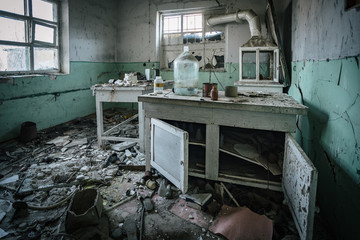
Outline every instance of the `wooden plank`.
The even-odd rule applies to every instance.
[[[206,178],[212,180],[217,180],[218,178],[219,166],[219,125],[207,124],[206,127],[206,144],[205,165],[205,172]]]
[[[120,141],[135,142],[139,142],[139,139],[137,138],[133,138],[121,137],[105,136],[104,135],[100,138],[103,140],[110,141]]]
[[[118,128],[125,124],[126,124],[131,121],[138,117],[138,114],[135,114],[135,115],[125,120],[119,124],[111,128],[105,132],[104,131],[103,135],[107,135],[111,133]]]
[[[282,191],[281,184],[280,182],[269,181],[251,178],[239,176],[229,175],[221,173],[219,173],[218,181],[226,182],[243,185],[246,186],[255,187],[264,189],[268,189],[276,191]]]
[[[282,180],[284,196],[289,206],[290,211],[293,217],[301,239],[304,240],[308,240],[312,239],[313,231],[314,216],[316,195],[318,173],[313,164],[303,151],[294,138],[290,134],[286,134],[285,143],[285,147],[283,169],[283,178]]]

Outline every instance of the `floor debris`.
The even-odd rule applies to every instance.
[[[281,193],[189,177],[189,190],[185,195],[155,170],[145,172],[145,155],[139,151],[138,143],[128,142],[107,142],[103,149],[98,147],[96,136],[96,117],[92,115],[37,132],[37,138],[27,142],[21,142],[14,140],[0,144],[0,239],[140,239],[155,240],[162,239],[197,239],[208,240],[236,239],[247,234],[256,234],[261,237],[271,237],[275,240],[295,239],[297,235],[296,228],[286,207],[282,203],[283,197]],[[110,109],[104,112],[104,129],[109,129],[116,124],[134,115],[137,111],[118,109]],[[132,121],[114,134],[124,136],[132,136],[137,133],[137,123]],[[98,218],[94,223],[75,223],[71,217],[89,214]],[[222,214],[227,205],[232,207],[229,214]],[[231,229],[234,219],[239,223]],[[324,233],[320,236],[330,237]],[[260,226],[262,231],[256,229]],[[74,203],[78,209],[74,209]]]

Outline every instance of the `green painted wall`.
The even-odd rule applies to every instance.
[[[14,78],[14,84],[0,84],[0,124],[1,122],[0,142],[19,136],[21,123],[27,121],[36,122],[38,130],[46,128],[75,119],[95,112],[95,100],[90,89],[91,86],[97,83],[107,82],[111,78],[117,78],[118,75],[116,63],[73,62],[71,62],[70,74],[58,76],[54,80],[47,76]]]
[[[72,120],[78,117],[86,116],[95,112],[95,100],[90,89],[91,86],[98,83],[106,83],[110,78],[119,79],[119,73],[134,72],[139,72],[144,74],[146,68],[159,68],[159,62],[109,63],[83,62],[71,62],[70,74],[58,76],[55,79],[49,76],[14,78],[14,84],[0,84],[0,121],[1,125],[0,142],[15,138],[19,136],[21,123],[28,121],[36,122],[38,130],[44,129],[53,126]],[[219,83],[219,89],[223,91],[223,87],[234,84],[234,81],[238,80],[238,64],[226,63],[225,71],[211,72],[211,82]],[[202,70],[199,74],[199,88],[202,88],[202,83],[209,82],[210,72]],[[106,104],[104,108],[115,107],[137,109],[137,105],[132,103],[124,103],[122,104]],[[173,79],[173,71],[161,71],[160,75],[165,79]]]
[[[320,213],[330,224],[338,239],[353,239],[360,234],[359,224],[360,206],[360,79],[359,57],[350,57],[336,60],[312,61],[293,61],[292,66],[292,83],[288,93],[295,99],[309,107],[308,116],[301,118],[299,122],[300,129],[297,133],[297,139],[315,165],[319,172],[317,203],[320,207]]]

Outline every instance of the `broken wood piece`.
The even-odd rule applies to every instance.
[[[202,207],[206,205],[209,201],[211,199],[212,195],[211,193],[206,193],[202,194],[183,194],[179,196],[187,201],[191,201],[195,203],[196,203]]]
[[[237,207],[241,207],[240,206],[236,200],[230,192],[222,182],[220,182],[221,185],[232,200],[233,200]]]
[[[68,196],[62,200],[52,205],[48,206],[36,206],[27,204],[27,207],[32,210],[49,210],[55,208],[59,206],[70,199],[78,190],[77,189],[74,191]]]
[[[136,194],[133,195],[128,197],[129,198],[124,199],[121,201],[115,204],[111,207],[107,208],[104,207],[105,212],[108,212],[122,205],[135,198],[136,196]]]
[[[120,152],[131,147],[135,146],[136,144],[136,142],[128,142],[126,141],[124,142],[110,146],[112,147],[110,148],[116,151]]]
[[[129,122],[138,117],[138,114],[136,114],[131,117],[125,120],[119,124],[111,128],[105,132],[104,131],[103,135],[107,135],[111,133],[118,128],[123,125]]]
[[[234,150],[238,153],[243,157],[257,162],[267,170],[268,170],[275,176],[283,174],[280,168],[277,163],[270,163],[265,157],[258,153],[257,149],[252,145],[248,144],[239,144],[239,143],[234,145]]]

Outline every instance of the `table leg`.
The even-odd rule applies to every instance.
[[[145,148],[145,137],[144,139],[145,134],[145,130],[144,115],[143,103],[142,102],[138,102],[138,113],[139,131],[139,142],[140,152],[144,152]]]
[[[206,179],[215,180],[219,179],[218,178],[219,166],[219,125],[210,124],[206,124],[206,145],[205,166],[205,171]]]
[[[97,136],[99,148],[103,146],[102,138],[103,132],[103,103],[100,101],[96,100],[96,110],[97,128]]]
[[[149,171],[151,167],[150,168],[151,152],[151,119],[147,117],[145,117],[145,148],[146,166],[146,171]]]

